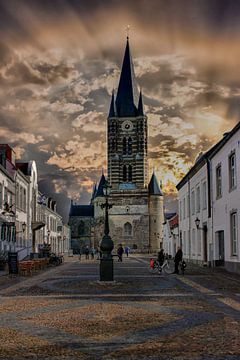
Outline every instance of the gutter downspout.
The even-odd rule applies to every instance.
[[[213,192],[212,173],[211,161],[208,157],[207,162],[207,168],[208,186],[208,214],[209,222],[211,222],[211,254],[209,252],[209,258],[212,268],[214,265],[214,264],[213,257],[214,259],[213,250],[214,252],[213,243],[213,238],[214,240],[213,233]],[[209,241],[210,239],[208,239],[208,243]]]
[[[188,211],[189,225],[188,234],[189,252],[188,257],[190,262],[191,256],[191,243],[190,239],[191,233],[191,210],[190,206],[191,202],[190,191],[190,178],[188,178]]]

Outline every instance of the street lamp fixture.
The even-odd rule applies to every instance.
[[[16,232],[16,234],[21,233],[25,233],[26,229],[27,226],[25,222],[23,222],[22,225],[22,230]]]
[[[203,232],[207,232],[207,225],[206,224],[202,226],[204,227],[200,227],[200,221],[198,217],[195,219],[195,224],[197,229],[200,230],[198,229],[205,231]]]
[[[23,222],[22,225],[22,232],[25,233],[26,229],[27,226],[25,222]]]
[[[105,203],[101,204],[101,208],[106,210],[105,211],[104,236],[103,237],[100,244],[100,248],[102,255],[100,261],[100,281],[113,281],[113,262],[112,255],[111,253],[114,247],[113,241],[109,235],[109,217],[108,210],[113,206],[108,202],[108,198],[110,194],[110,189],[111,187],[107,180],[103,187],[103,192],[105,196]]]
[[[198,217],[195,219],[195,224],[197,228],[198,229],[199,229],[200,223],[200,221]]]

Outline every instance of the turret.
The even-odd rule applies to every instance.
[[[163,223],[164,219],[163,204],[163,193],[158,183],[155,173],[153,172],[148,188],[149,196],[149,243],[151,251],[158,251],[162,247],[163,239]]]

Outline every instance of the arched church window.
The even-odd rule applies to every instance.
[[[130,164],[128,167],[128,181],[131,182],[132,180],[132,167]]]
[[[125,136],[123,139],[123,155],[126,155],[127,153],[127,141]]]
[[[123,167],[123,182],[126,182],[127,180],[127,167],[125,164]]]
[[[131,155],[132,153],[132,139],[130,136],[128,139],[128,154]]]
[[[78,230],[78,235],[81,236],[85,234],[85,224],[83,220],[82,219],[79,223]]]
[[[124,224],[124,235],[127,236],[132,236],[132,225],[128,222]]]

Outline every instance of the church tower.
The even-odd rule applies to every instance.
[[[133,64],[130,51],[129,40],[127,37],[126,47],[121,72],[117,93],[116,96],[113,91],[108,118],[108,179],[110,182],[113,190],[123,190],[146,189],[148,182],[148,163],[147,159],[148,145],[148,135],[147,118],[144,112],[142,93],[138,91],[135,77]]]

